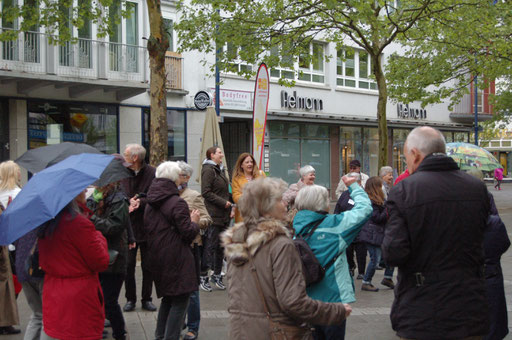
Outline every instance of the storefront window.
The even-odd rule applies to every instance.
[[[301,167],[309,164],[315,168],[316,172],[316,178],[315,183],[330,189],[330,152],[329,127],[324,125],[291,123],[287,122],[269,122],[270,145],[270,176],[281,178],[290,184],[297,182],[300,178],[298,171]]]
[[[470,135],[466,132],[455,132],[453,133],[454,137],[454,142],[468,142],[469,136]]]
[[[399,175],[407,168],[406,163],[403,147],[408,134],[412,130],[404,129],[393,129],[393,160],[392,167],[396,170]]]
[[[445,131],[441,131],[441,132],[443,135],[445,139],[446,143],[450,143],[453,142],[453,133],[451,132]]]
[[[168,160],[174,161],[181,160],[186,161],[186,143],[185,139],[186,127],[186,111],[174,110],[167,110],[168,138]],[[148,160],[150,148],[149,143],[150,138],[149,134],[150,120],[150,110],[146,108],[147,109],[143,109],[144,117],[144,125],[145,129],[144,138],[144,145],[147,150],[147,160]]]
[[[341,161],[341,175],[345,174],[349,172],[349,164],[351,160],[357,159],[361,161],[363,157],[363,152],[362,127],[346,127],[344,126],[340,128],[340,139]]]
[[[363,147],[362,167],[361,171],[370,176],[378,176],[378,164],[379,142],[378,128],[363,128],[363,136],[364,140]]]
[[[88,144],[107,154],[118,152],[118,123],[117,106],[104,104],[82,104],[59,102],[35,101],[28,101],[28,136],[30,149],[53,144],[58,144],[65,141]]]

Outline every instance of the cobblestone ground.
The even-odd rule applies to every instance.
[[[347,322],[347,328],[346,339],[351,340],[398,339],[390,325],[389,316],[391,304],[393,300],[393,291],[379,284],[382,278],[383,271],[377,271],[373,281],[381,289],[377,293],[361,291],[361,280],[355,281],[357,303],[352,304],[353,312]],[[227,338],[227,325],[228,321],[227,304],[227,292],[215,290],[209,293],[201,292],[200,298],[202,319],[200,328],[199,339],[218,340]],[[140,302],[134,312],[124,313],[128,331],[132,340],[154,339],[157,313],[140,310]],[[489,184],[488,188],[493,194],[501,216],[509,232],[509,236],[512,240],[512,184],[502,184],[502,191],[497,191]],[[502,262],[509,315],[509,326],[512,326],[512,248],[502,258]],[[21,322],[21,330],[25,329],[30,314],[30,310],[22,293],[18,300]],[[0,337],[6,340],[23,340],[23,333],[18,335]],[[120,298],[121,307],[126,301],[123,291]],[[141,283],[140,268],[137,268],[138,283]],[[153,301],[158,308],[159,301],[154,294]],[[512,334],[505,339],[512,340]]]

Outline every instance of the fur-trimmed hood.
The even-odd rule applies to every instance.
[[[242,222],[236,224],[221,235],[221,239],[225,250],[225,254],[228,260],[232,261],[234,265],[239,266],[244,265],[249,259],[249,251],[252,256],[254,256],[261,246],[269,242],[278,236],[284,235],[290,238],[292,234],[291,232],[282,221],[271,219],[261,219],[257,225],[257,226],[248,230],[246,224]]]

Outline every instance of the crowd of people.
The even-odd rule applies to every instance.
[[[0,255],[0,293],[3,297],[0,310],[0,334],[20,333],[16,299],[16,286],[19,282],[32,313],[23,339],[100,339],[106,336],[105,326],[111,327],[113,339],[129,339],[123,313],[135,310],[137,302],[135,270],[139,250],[142,270],[141,307],[147,311],[158,311],[152,300],[153,283],[159,302],[155,339],[179,339],[185,327],[184,340],[194,340],[199,336],[200,310],[199,291],[228,290],[229,339],[343,339],[356,295],[353,280],[362,280],[361,291],[378,292],[379,288],[371,282],[377,269],[384,269],[381,285],[395,290],[395,299],[391,311],[391,325],[401,339],[502,339],[508,332],[507,312],[500,258],[510,245],[508,235],[479,169],[464,174],[446,153],[443,134],[429,126],[411,130],[404,147],[408,171],[397,177],[392,167],[383,166],[373,178],[361,172],[361,162],[353,159],[349,165],[350,172],[342,177],[336,189],[338,199],[333,213],[329,213],[330,197],[328,189],[315,184],[315,169],[309,164],[299,169],[300,181],[289,186],[279,178],[267,178],[250,153],[241,153],[233,169],[231,181],[223,164],[223,150],[215,145],[207,150],[200,172],[200,193],[188,187],[194,169],[186,162],[163,162],[155,168],[145,163],[146,150],[139,144],[127,144],[123,154],[114,156],[132,172],[133,176],[82,192],[53,218],[15,242],[15,259],[4,246]],[[5,209],[21,190],[21,172],[15,162],[0,163],[0,208]],[[322,269],[312,282],[306,277],[312,264]],[[297,239],[305,241],[311,254],[305,257],[298,247]],[[118,299],[124,283],[127,303],[121,308]],[[395,266],[398,270],[398,281],[393,281]]]

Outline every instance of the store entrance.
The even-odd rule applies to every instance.
[[[251,120],[246,120],[225,118],[224,122],[220,124],[222,140],[230,178],[239,155],[245,152],[251,152]]]
[[[7,99],[0,99],[0,162],[2,162],[10,159],[9,131],[9,107]]]

